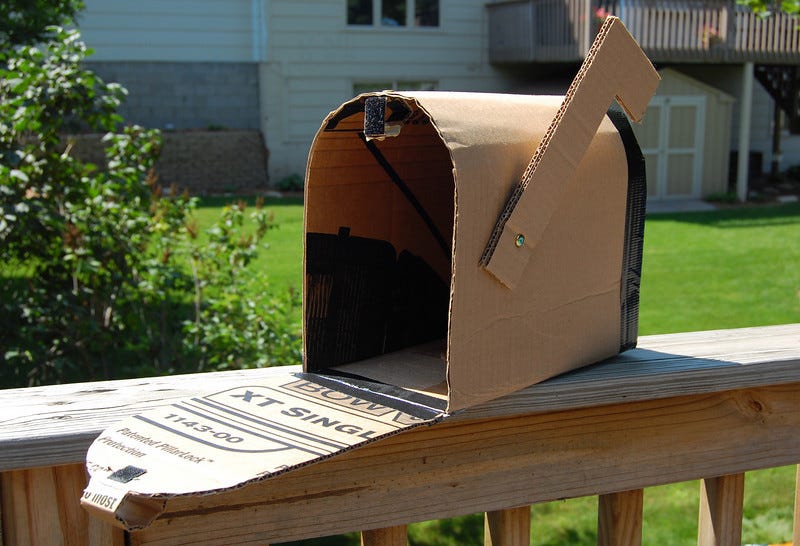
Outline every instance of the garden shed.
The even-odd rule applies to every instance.
[[[647,164],[648,195],[649,199],[697,199],[713,194],[727,191],[731,134],[732,107],[735,99],[722,91],[670,68],[659,70],[662,79],[656,95],[651,101],[642,124],[634,128]]]

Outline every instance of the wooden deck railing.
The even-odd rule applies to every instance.
[[[647,0],[511,0],[487,4],[489,15],[490,61],[495,63],[514,62],[547,62],[576,61],[583,58],[604,16],[608,14],[619,16],[653,62],[705,62],[738,63],[749,61],[766,64],[791,64],[800,62],[800,22],[788,14],[778,13],[763,19],[732,0],[673,0],[658,2]]]
[[[698,545],[740,545],[745,471],[800,463],[800,325],[643,337],[638,348],[603,363],[559,377],[453,416],[434,426],[416,429],[319,463],[233,491],[202,497],[178,497],[168,500],[165,513],[144,530],[126,533],[88,516],[77,503],[86,478],[82,460],[87,447],[100,431],[120,418],[200,392],[222,389],[284,371],[269,369],[0,391],[0,510],[2,546],[64,544],[72,545],[97,544],[266,544],[362,529],[363,544],[380,545],[406,544],[406,523],[485,511],[485,543],[495,546],[529,544],[530,504],[598,494],[598,543],[602,545],[637,545],[641,540],[644,487],[701,478]],[[796,506],[794,541],[800,545],[799,511]]]

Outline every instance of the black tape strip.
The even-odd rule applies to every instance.
[[[638,331],[639,297],[641,280],[644,233],[647,193],[645,160],[627,117],[618,106],[612,105],[608,112],[608,116],[616,128],[620,136],[625,150],[628,170],[628,184],[621,284],[621,312],[620,351],[633,348],[637,345]]]
[[[397,186],[425,223],[431,233],[443,252],[448,262],[451,260],[451,253],[449,245],[437,227],[428,213],[411,190],[394,169],[379,149],[373,140],[368,140],[363,133],[359,133],[359,137],[370,152],[392,181]]]
[[[353,101],[345,105],[329,120],[325,126],[324,131],[329,132],[336,131],[338,126],[341,121],[351,116],[365,111],[365,106],[363,101]],[[397,99],[391,99],[386,101],[385,107],[390,110],[390,114],[386,122],[398,122],[407,120],[413,113],[403,100]],[[360,131],[358,128],[353,130],[338,130],[344,132],[353,132]]]
[[[304,380],[324,386],[336,391],[351,395],[357,398],[396,409],[419,419],[429,421],[441,416],[446,409],[446,401],[387,384],[365,379],[359,376],[330,370],[326,370],[324,374],[314,373],[298,373],[293,375]]]
[[[127,483],[147,472],[147,470],[129,465],[114,472],[108,476],[108,479],[122,483]]]
[[[377,137],[385,135],[385,126],[386,96],[374,96],[365,98],[364,111],[364,132],[367,137]]]

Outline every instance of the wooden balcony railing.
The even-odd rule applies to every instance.
[[[698,545],[740,545],[745,471],[800,463],[800,324],[783,326],[643,337],[639,348],[602,363],[551,380],[456,415],[437,425],[413,430],[287,474],[233,491],[207,496],[169,498],[165,512],[143,531],[125,532],[88,516],[77,504],[86,479],[82,458],[91,440],[120,418],[197,393],[247,383],[284,370],[268,369],[0,391],[0,543],[4,546],[64,544],[85,545],[267,544],[362,529],[363,544],[404,545],[406,523],[485,511],[485,543],[493,546],[529,544],[531,503],[598,494],[598,543],[602,545],[637,545],[641,540],[644,487],[701,478]],[[800,511],[796,506],[794,540],[800,545]]]
[[[489,16],[490,61],[494,63],[578,61],[583,58],[603,18],[606,14],[619,16],[653,62],[698,62],[739,63],[749,61],[765,64],[792,64],[800,62],[800,20],[782,12],[763,19],[731,0],[672,0],[661,2],[646,0],[510,0],[487,4]]]

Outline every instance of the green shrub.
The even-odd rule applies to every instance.
[[[302,191],[304,188],[304,181],[303,177],[295,173],[285,177],[278,181],[276,185],[277,189],[281,191]]]
[[[737,203],[739,200],[736,192],[720,192],[710,194],[705,197],[705,201],[712,203],[716,203],[733,204]]]
[[[257,206],[248,224],[244,206],[229,207],[203,238],[191,218],[196,202],[175,190],[163,191],[152,169],[160,147],[160,134],[134,126],[114,133],[121,119],[115,112],[126,92],[119,85],[105,83],[80,65],[88,51],[76,31],[52,27],[43,44],[5,47],[0,52],[0,289],[0,386],[12,386],[297,362],[299,358],[299,337],[285,319],[296,298],[268,298],[262,290],[247,290],[251,283],[265,281],[247,270],[272,222],[266,212]],[[61,136],[77,127],[106,132],[106,161],[102,168],[79,161],[71,155],[71,144]]]

